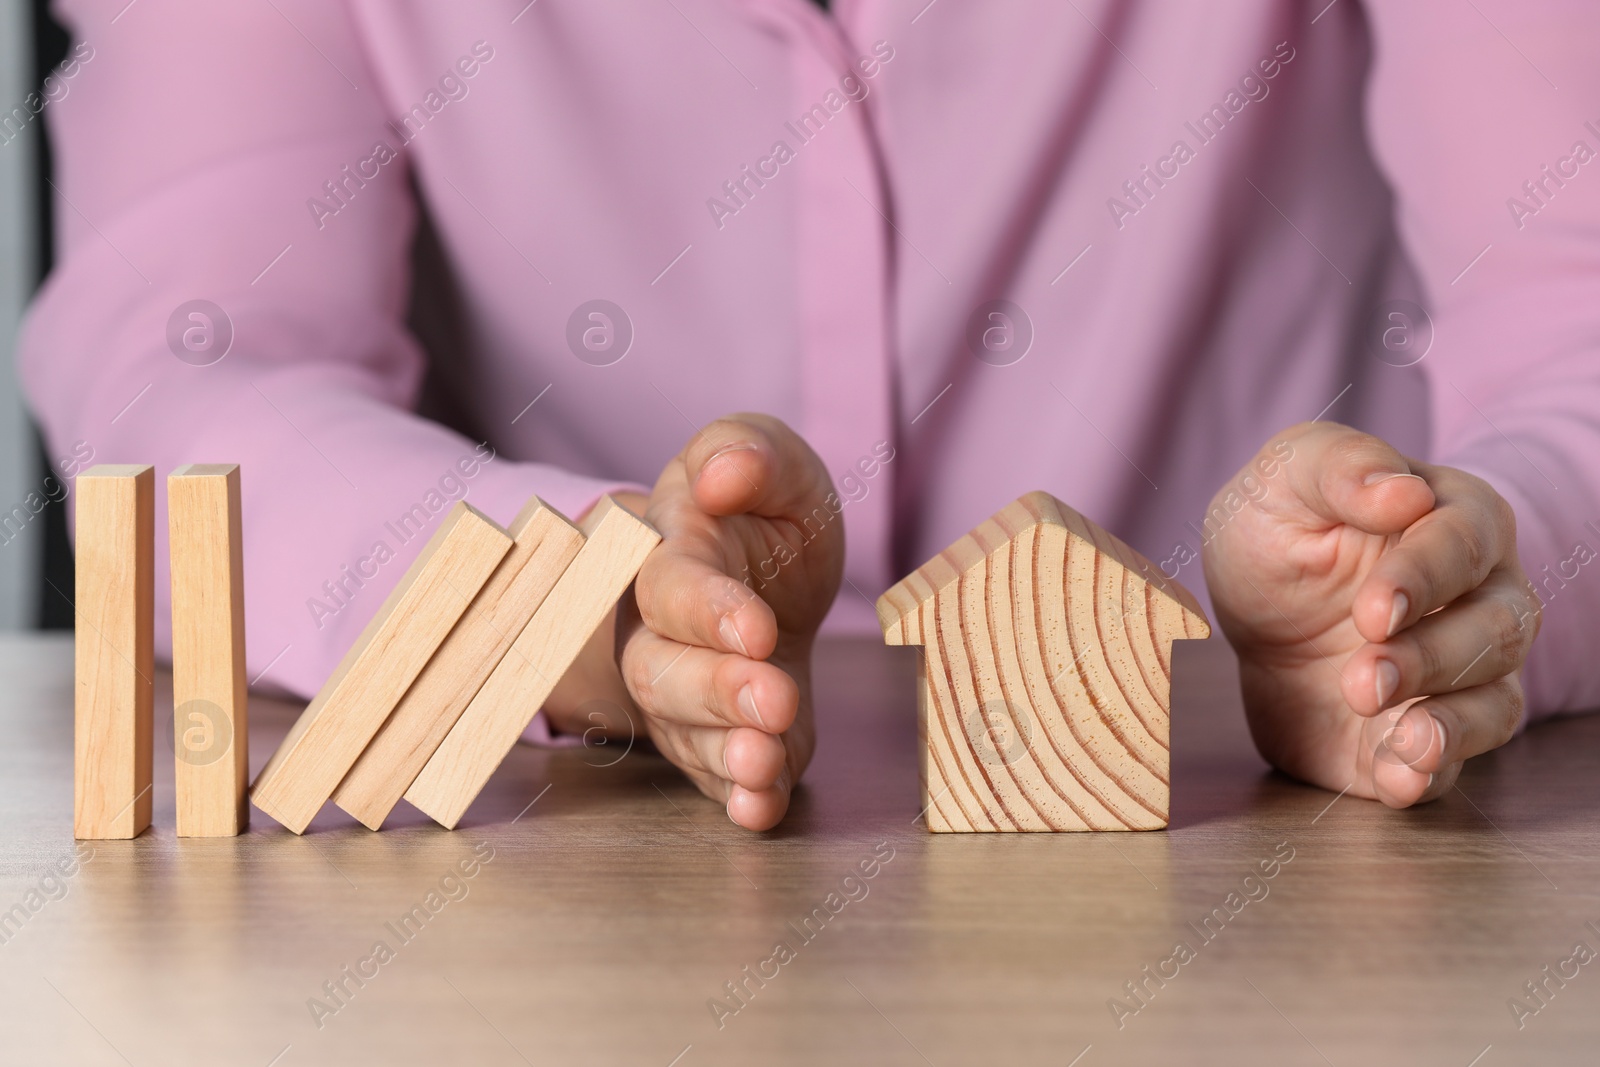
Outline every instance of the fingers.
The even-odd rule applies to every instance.
[[[777,825],[788,809],[793,778],[790,769],[791,755],[783,739],[756,729],[686,726],[662,720],[650,720],[653,739],[663,755],[679,766],[705,795],[724,804],[731,821],[750,830],[763,831]]]
[[[671,531],[670,525],[657,549],[648,556],[636,579],[634,597],[637,609],[649,629],[669,640],[761,660],[773,654],[778,638],[778,622],[769,604],[724,570],[720,560],[712,559],[721,552],[709,533]]]
[[[758,414],[739,414],[717,420],[700,430],[683,451],[685,473],[697,504],[709,515],[726,515],[752,513],[768,517],[796,518],[808,515],[833,492],[831,480],[816,453],[795,432],[778,419]]]
[[[749,727],[771,734],[781,734],[793,724],[799,708],[799,690],[790,674],[775,665],[671,640],[640,624],[637,616],[625,615],[618,625],[625,631],[621,644],[621,671],[631,695],[644,713],[681,726],[716,727]]]
[[[1351,614],[1366,641],[1380,642],[1480,585],[1495,568],[1514,562],[1515,522],[1510,506],[1486,482],[1462,471],[1411,461],[1378,438],[1335,424],[1313,423],[1291,429],[1282,437],[1294,454],[1284,464],[1296,500],[1315,518],[1330,525],[1342,523],[1371,534],[1402,536],[1378,558],[1354,598]]]
[[[661,724],[653,732],[653,739],[663,754],[687,773],[707,775],[718,780],[716,791],[709,793],[716,799],[727,801],[732,786],[736,785],[748,791],[759,792],[771,789],[786,769],[786,751],[782,739],[758,730],[743,728],[690,727],[667,723]]]
[[[1368,717],[1405,700],[1472,688],[1492,681],[1520,668],[1536,633],[1535,613],[1529,608],[1525,591],[1509,571],[1499,571],[1482,586],[1466,594],[1447,607],[1428,615],[1384,642],[1367,644],[1354,652],[1341,671],[1343,697],[1356,713]]]
[[[635,612],[624,615],[618,626],[628,631],[622,645],[622,673],[661,753],[683,770],[704,794],[725,804],[732,821],[757,832],[776,826],[787,810],[793,777],[792,764],[803,763],[807,753],[792,749],[781,734],[795,726],[799,705],[799,690],[790,674],[770,664],[669,640],[649,631]],[[808,732],[801,730],[795,741],[807,749]]]
[[[1263,449],[1263,459],[1269,452],[1280,460],[1295,498],[1309,513],[1307,517],[1329,525],[1347,524],[1370,534],[1399,534],[1427,513],[1435,504],[1433,489],[1405,457],[1383,440],[1336,423],[1314,422],[1293,427]]]
[[[1418,701],[1396,714],[1392,724],[1377,723],[1380,733],[1372,768],[1374,788],[1379,799],[1395,808],[1433,799],[1449,787],[1464,761],[1509,742],[1524,715],[1525,703],[1519,673],[1512,673],[1483,685]]]
[[[734,415],[700,429],[657,481],[646,516],[662,534],[662,542],[645,562],[618,611],[617,652],[623,679],[663,752],[682,767],[707,795],[725,801],[733,821],[756,830],[774,826],[787,809],[790,787],[811,753],[809,712],[802,716],[800,685],[788,671],[769,662],[783,642],[784,656],[809,655],[809,641],[836,591],[843,563],[843,535],[839,503],[820,457],[782,422],[764,415]],[[752,568],[763,574],[760,596],[750,587]],[[785,566],[780,582],[761,568]]]
[[[1488,484],[1462,471],[1421,465],[1436,495],[1436,507],[1404,533],[1400,540],[1376,562],[1354,598],[1352,613],[1358,629],[1367,640],[1382,640],[1481,585],[1490,574],[1502,566],[1515,566],[1515,520],[1510,506]]]
[[[836,588],[843,555],[842,524],[836,521],[840,506],[822,462],[808,445],[782,422],[764,415],[737,415],[715,421],[696,433],[681,457],[663,472],[648,516],[664,538],[642,567],[635,586],[639,610],[650,629],[673,640],[763,660],[774,653],[781,624],[772,607],[749,587],[751,568],[797,558],[804,543],[809,567],[816,567],[813,586]],[[776,520],[771,523],[744,523],[729,517],[748,514]]]
[[[789,772],[785,769],[772,789],[753,791],[737,785],[731,788],[727,804],[728,814],[734,822],[751,830],[764,831],[777,825],[787,810],[791,795],[791,781]]]
[[[707,730],[706,734],[720,734],[726,739],[725,760],[727,767],[714,771],[699,767],[700,754],[695,755],[693,765],[684,749],[676,742],[657,740],[662,750],[680,766],[704,795],[724,804],[730,819],[738,825],[754,831],[764,831],[776,826],[787,812],[792,792],[793,775],[787,764],[782,742],[767,735],[745,730]],[[753,746],[748,754],[742,754],[740,739],[756,735],[761,749],[774,745],[780,746],[777,756]],[[760,787],[752,788],[749,782],[763,782]],[[759,768],[752,763],[761,760]]]
[[[1396,759],[1375,761],[1373,768],[1373,796],[1388,807],[1400,809],[1430,802],[1439,798],[1455,784],[1463,765],[1458,762],[1449,765],[1439,773],[1424,773],[1408,767]]]
[[[1438,772],[1445,767],[1499,747],[1511,739],[1522,718],[1525,705],[1519,674],[1514,673],[1480,686],[1416,702],[1402,712],[1387,737],[1387,748],[1398,762],[1425,774]]]

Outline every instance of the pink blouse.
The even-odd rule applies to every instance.
[[[576,516],[605,489],[648,484],[701,423],[735,410],[771,411],[815,444],[846,503],[847,579],[829,626],[872,630],[871,600],[894,580],[1022,491],[1045,488],[1120,534],[1203,597],[1198,557],[1208,497],[1277,429],[1321,416],[1375,431],[1410,453],[1481,474],[1516,505],[1523,556],[1550,608],[1526,676],[1537,711],[1600,705],[1591,643],[1600,623],[1600,407],[1600,66],[1600,8],[1591,2],[1266,0],[1177,4],[1138,0],[836,0],[830,15],[805,0],[451,0],[274,0],[270,3],[57,0],[79,43],[43,112],[56,148],[60,262],[31,310],[20,367],[60,472],[94,462],[242,463],[250,678],[303,694],[316,690],[455,498],[508,522],[531,492]],[[158,546],[158,615],[166,614],[165,546]]]

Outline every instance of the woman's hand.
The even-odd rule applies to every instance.
[[[1273,765],[1302,780],[1402,807],[1437,798],[1454,783],[1464,760],[1509,741],[1524,713],[1519,669],[1540,626],[1540,606],[1518,560],[1512,509],[1485,481],[1459,470],[1408,460],[1383,441],[1338,424],[1309,422],[1275,437],[1214,499],[1206,524],[1204,570],[1220,624],[1239,656],[1247,717],[1257,748]]]
[[[788,808],[791,789],[809,762],[814,748],[809,669],[813,639],[841,581],[844,553],[841,505],[821,460],[803,440],[778,419],[746,414],[721,419],[700,430],[666,467],[651,494],[645,516],[663,536],[617,611],[615,648],[623,679],[653,743],[708,796],[725,804],[733,821],[752,830],[776,826]]]

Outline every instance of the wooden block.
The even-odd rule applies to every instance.
[[[178,468],[168,476],[167,491],[172,611],[176,832],[179,837],[236,836],[248,827],[248,723],[244,617],[240,468],[235,464],[196,464]]]
[[[257,807],[296,833],[302,832],[348,771],[511,547],[509,534],[462,501],[457,503],[336,669],[256,779],[250,797]]]
[[[543,602],[583,544],[583,535],[571,523],[536,497],[531,499],[512,524],[513,546],[333,795],[334,802],[369,828],[378,829]]]
[[[879,597],[877,611],[888,645],[924,645],[919,695],[923,799],[929,831],[1113,830],[1158,829],[1167,826],[1169,811],[1171,641],[1210,636],[1210,627],[1196,598],[1133,549],[1044,492],[1033,492],[1008,506]]]
[[[585,644],[620,597],[661,535],[610,497],[604,497],[580,525],[587,540],[538,610],[406,792],[405,799],[444,826],[453,829]]]
[[[146,465],[96,465],[76,477],[75,598],[74,837],[81,839],[132,839],[149,826],[151,815],[153,665],[154,469]]]

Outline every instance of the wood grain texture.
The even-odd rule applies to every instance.
[[[136,837],[150,825],[153,748],[153,692],[154,470],[145,465],[96,465],[76,477],[75,603],[74,836],[80,839],[119,839]]]
[[[1172,827],[1162,834],[927,834],[917,820],[916,653],[871,639],[822,637],[812,660],[818,749],[779,832],[750,834],[649,748],[545,748],[518,744],[453,834],[403,804],[376,835],[327,806],[302,839],[261,818],[237,839],[174,840],[170,761],[156,761],[154,825],[136,842],[65,841],[72,814],[72,642],[62,634],[0,634],[0,838],[0,1030],[6,1063],[125,1066],[106,1039],[136,1065],[233,1064],[280,1067],[498,1065],[547,1064],[628,1064],[683,1067],[834,1064],[927,1067],[910,1042],[938,1067],[1048,1065],[1086,1067],[1388,1066],[1465,1067],[1492,1042],[1476,1067],[1593,1063],[1599,976],[1591,962],[1519,1030],[1506,1005],[1593,935],[1600,870],[1600,714],[1535,723],[1505,747],[1472,760],[1440,801],[1404,811],[1303,785],[1269,771],[1250,745],[1235,660],[1220,637],[1175,646]],[[304,703],[254,695],[251,746],[258,766],[286,734]],[[720,1028],[706,1004],[761,968],[781,939],[798,951]],[[422,903],[448,873],[453,894],[412,943],[401,945],[383,926]],[[1160,968],[1182,939],[1198,956],[1133,1002],[1124,985]],[[1256,897],[1208,944],[1190,927],[1253,889]],[[821,934],[803,946],[788,925],[850,894]],[[381,937],[397,955],[360,986],[347,977]],[[48,870],[66,884],[65,899],[33,898],[31,915],[12,915]],[[1269,880],[1257,865],[1287,841],[1296,857]],[[883,842],[894,856],[867,880],[859,867]],[[314,996],[338,1012],[317,1029],[306,1003]],[[1113,998],[1140,1010],[1121,1021],[1107,1008]],[[157,670],[156,707],[166,706],[167,674]],[[346,983],[342,1004],[326,997],[327,981]]]
[[[453,829],[592,634],[623,593],[661,535],[608,495],[581,522],[585,543],[538,610],[406,792],[405,799],[445,827]]]
[[[256,779],[251,795],[256,806],[296,833],[302,832],[348,771],[510,548],[510,535],[471,507],[459,501],[443,519],[438,529]]]
[[[510,527],[513,546],[333,795],[336,804],[372,830],[379,828],[543,602],[584,542],[581,532],[563,517],[536,497],[531,499]]]
[[[235,464],[196,464],[178,468],[169,475],[167,485],[172,621],[176,830],[179,837],[234,836],[248,826],[248,701],[246,677],[240,468]]]
[[[1159,829],[1169,818],[1171,641],[1208,637],[1211,630],[1195,597],[1131,548],[1049,495],[1035,492],[1012,503],[885,593],[876,605],[887,644],[924,645],[918,704],[923,756],[923,801],[930,832]]]

